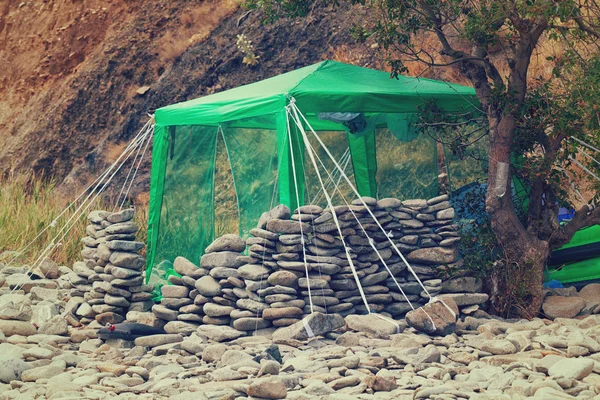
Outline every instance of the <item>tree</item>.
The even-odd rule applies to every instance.
[[[600,63],[597,41],[600,37],[600,7],[595,1],[517,0],[508,1],[482,0],[346,0],[353,5],[370,9],[373,20],[360,22],[352,29],[357,38],[374,41],[385,50],[393,75],[406,72],[408,63],[420,62],[428,68],[457,68],[460,73],[474,88],[487,124],[489,136],[486,206],[493,232],[507,259],[505,266],[517,265],[530,271],[524,295],[515,313],[529,317],[535,316],[541,307],[543,272],[551,251],[570,241],[577,230],[600,222],[600,209],[588,204],[578,207],[571,221],[561,226],[557,221],[558,202],[571,203],[566,185],[573,180],[572,172],[593,178],[591,184],[597,191],[598,162],[587,152],[581,153],[582,142],[597,147],[600,142],[598,131],[600,116],[598,109],[600,74]],[[337,6],[344,1],[304,0],[247,0],[247,6],[262,9],[269,19],[310,16],[312,9],[321,3]],[[553,72],[545,76],[533,76],[529,72],[532,56],[539,56],[541,43],[549,43],[562,51],[545,56]],[[529,206],[526,215],[519,215],[511,196],[511,176],[520,176],[529,188]],[[428,35],[434,38],[435,46],[423,46],[423,38]],[[492,295],[500,296],[504,287],[497,285]],[[577,185],[584,181],[578,177]]]

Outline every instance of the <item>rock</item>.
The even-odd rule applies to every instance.
[[[60,275],[59,270],[59,266],[53,260],[49,259],[45,259],[40,263],[39,268],[42,274],[42,279],[57,279]]]
[[[213,363],[221,359],[222,355],[228,350],[228,346],[218,343],[220,344],[211,344],[205,347],[202,353],[202,360],[208,363]]]
[[[195,332],[198,328],[198,324],[189,322],[181,321],[170,321],[164,325],[164,332],[171,334],[180,334],[188,336]]]
[[[68,329],[67,322],[61,315],[56,315],[50,319],[40,325],[38,333],[42,334],[53,335],[68,335]]]
[[[439,295],[438,298],[445,301],[449,299],[453,300],[456,305],[460,307],[468,306],[478,304],[483,304],[489,299],[489,295],[482,293],[448,293]]]
[[[233,234],[225,234],[214,241],[206,248],[205,253],[209,253],[225,251],[230,251],[239,253],[244,251],[246,247],[246,243],[240,236]]]
[[[446,281],[442,283],[442,293],[474,293],[481,292],[482,288],[482,282],[479,278],[471,277],[458,277]]]
[[[115,266],[121,267],[134,270],[139,270],[145,266],[145,262],[144,258],[139,255],[135,253],[124,252],[118,251],[114,251],[110,256],[110,263]]]
[[[277,219],[273,219],[267,222],[266,229],[270,231],[275,233],[286,234],[297,234],[306,233],[310,232],[310,228],[308,224],[301,222],[290,220]]]
[[[234,309],[234,307],[229,306],[225,306],[213,303],[207,303],[203,305],[203,310],[206,315],[213,317],[229,316],[229,315]]]
[[[202,268],[210,269],[220,267],[237,268],[243,264],[236,259],[240,256],[240,253],[226,251],[224,252],[210,253],[204,254],[201,258],[200,264]]]
[[[129,221],[134,218],[134,209],[132,208],[127,208],[129,209],[124,209],[118,212],[115,212],[110,214],[105,217],[107,221],[113,224],[118,223]]]
[[[594,361],[586,358],[565,358],[558,361],[551,366],[548,371],[548,375],[551,377],[561,377],[570,379],[581,380],[589,375],[594,368]]]
[[[9,320],[28,321],[31,319],[33,312],[30,299],[24,295],[18,294],[5,294],[0,297],[0,319],[5,320]]]
[[[48,379],[64,372],[64,368],[61,366],[52,364],[44,366],[28,369],[22,372],[21,377],[22,382],[34,382],[40,379]]]
[[[593,283],[587,285],[582,288],[578,294],[578,296],[586,300],[586,302],[595,303],[600,303],[600,283]]]
[[[271,325],[269,321],[265,319],[261,318],[249,317],[243,317],[233,321],[233,327],[238,330],[243,331],[255,331],[261,329],[267,328]]]
[[[6,337],[15,335],[24,336],[30,336],[36,334],[36,329],[31,323],[24,321],[20,321],[0,320],[0,329]]]
[[[187,297],[189,293],[189,289],[187,287],[183,286],[167,285],[165,285],[161,287],[161,292],[164,297],[173,298],[183,298]]]
[[[183,257],[176,257],[173,263],[173,267],[177,273],[183,276],[193,276],[197,271],[200,268],[194,264],[190,261]]]
[[[301,318],[303,314],[303,310],[299,308],[295,307],[283,307],[279,308],[267,308],[262,311],[262,318],[271,320],[273,319],[288,318]]]
[[[259,371],[257,376],[260,377],[266,375],[278,375],[280,371],[280,363],[274,360],[270,360],[264,359],[261,362],[261,367]]]
[[[374,335],[378,337],[385,338],[393,334],[400,333],[404,330],[405,325],[390,318],[375,314],[369,314],[365,315],[349,315],[345,317],[345,322],[348,328],[354,331],[366,333]]]
[[[195,287],[201,295],[209,297],[219,296],[221,293],[221,287],[217,281],[211,276],[204,276],[199,278],[196,282]]]
[[[343,317],[337,314],[324,314],[316,312],[307,316],[301,321],[287,327],[279,329],[273,333],[273,341],[284,341],[289,339],[304,340],[314,336],[322,335],[344,326],[345,322]]]
[[[507,340],[501,339],[494,340],[490,340],[483,342],[479,348],[484,351],[491,353],[495,355],[502,355],[513,354],[517,352],[515,345],[511,342]]]
[[[179,334],[159,334],[155,335],[140,337],[136,338],[134,342],[136,346],[147,347],[151,348],[167,344],[174,343],[178,343],[183,341],[183,336]]]
[[[137,225],[131,221],[127,221],[129,222],[124,222],[111,225],[105,228],[105,233],[109,235],[118,234],[125,234],[136,233],[138,229]]]
[[[270,271],[269,269],[261,265],[253,264],[248,264],[241,266],[238,270],[239,276],[244,279],[247,279],[255,281],[260,281],[269,277]]]
[[[152,311],[157,317],[167,321],[173,321],[177,320],[178,312],[179,311],[173,310],[172,310],[162,305],[157,304],[152,307]]]
[[[363,381],[365,384],[375,392],[381,391],[385,392],[389,392],[394,390],[398,388],[398,386],[395,381],[391,378],[380,376],[367,376]]]
[[[442,264],[449,264],[458,260],[458,252],[456,248],[436,247],[430,247],[428,248],[423,248],[414,250],[408,254],[407,259],[410,262],[429,264],[437,265]]]
[[[402,206],[402,202],[399,200],[395,198],[386,198],[379,200],[377,203],[378,207],[383,208],[394,209],[398,208]]]
[[[543,312],[551,319],[558,318],[573,318],[582,310],[586,303],[584,299],[577,297],[553,296],[549,296],[544,301],[542,308]]]
[[[19,358],[5,354],[0,354],[0,381],[7,384],[15,380],[21,380],[22,373],[27,370],[33,367]]]
[[[233,328],[226,326],[202,325],[197,328],[197,333],[201,336],[207,337],[209,339],[217,342],[228,341],[233,340],[245,335],[245,332],[239,331]]]
[[[291,215],[291,211],[287,206],[283,205],[279,205],[271,210],[262,214],[257,225],[259,230],[263,230],[266,228],[267,224],[270,220],[275,219],[288,220]],[[250,233],[255,236],[260,237],[266,237],[256,234],[261,232],[251,232]],[[270,239],[269,236],[265,238]]]
[[[268,379],[260,379],[252,382],[248,388],[247,394],[252,397],[268,399],[285,399],[287,396],[287,389],[285,385],[282,381],[278,380]]]
[[[426,305],[421,308],[411,311],[406,314],[405,319],[408,325],[419,331],[430,334],[445,336],[454,332],[459,311],[458,307],[452,299],[445,299],[442,301],[437,301]]]
[[[274,286],[280,285],[285,287],[296,288],[298,283],[298,276],[292,272],[286,271],[281,270],[273,273],[268,277],[267,282]]]
[[[329,383],[330,388],[331,387],[335,390],[339,390],[346,387],[354,386],[358,385],[361,381],[359,377],[360,376],[353,375],[349,376],[337,379]]]

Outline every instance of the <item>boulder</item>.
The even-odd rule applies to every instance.
[[[30,322],[22,321],[0,320],[0,329],[4,334],[6,336],[20,335],[21,336],[29,336],[33,335],[37,333],[36,329]]]
[[[446,299],[434,302],[412,311],[408,312],[405,317],[407,324],[419,331],[429,334],[445,336],[454,332],[459,311],[458,307],[452,299]]]
[[[479,278],[471,277],[458,277],[446,281],[442,283],[442,293],[474,293],[481,292],[482,288],[482,282]]]
[[[248,388],[247,394],[253,398],[274,399],[285,399],[287,396],[287,389],[285,385],[281,380],[269,379],[259,379],[253,381]]]
[[[211,340],[218,342],[227,341],[233,340],[245,335],[245,332],[237,330],[228,326],[204,325],[200,325],[197,330],[198,335],[206,337]]]
[[[561,377],[570,379],[581,380],[591,374],[594,368],[594,360],[585,358],[565,358],[558,361],[551,366],[548,371],[548,375],[551,377]]]
[[[211,253],[225,251],[230,251],[239,253],[244,251],[246,247],[246,242],[239,235],[233,234],[225,234],[214,241],[206,248],[205,253]]]
[[[0,382],[7,384],[15,380],[21,380],[22,373],[27,370],[32,368],[32,366],[19,358],[4,354],[0,356]]]
[[[222,251],[224,252],[207,253],[202,256],[200,262],[201,267],[208,269],[219,267],[238,268],[243,264],[236,259],[240,256],[239,252]]]
[[[30,299],[24,295],[18,294],[6,294],[1,296],[0,297],[0,319],[5,320],[11,320],[28,321],[31,319],[33,312]]]
[[[196,272],[196,270],[200,268],[194,264],[190,261],[183,257],[177,257],[173,263],[173,267],[176,272],[184,276],[193,276]]]
[[[436,265],[443,264],[449,264],[458,260],[458,252],[456,248],[438,247],[430,247],[428,248],[423,248],[414,250],[407,255],[407,260],[411,262]]]
[[[305,340],[314,336],[319,336],[337,329],[343,327],[345,324],[344,318],[338,314],[324,314],[316,312],[307,316],[301,321],[287,327],[281,328],[273,333],[273,341],[283,341],[291,339],[300,340]]]
[[[401,333],[406,327],[404,323],[395,321],[393,319],[376,314],[368,314],[366,315],[349,315],[345,317],[346,326],[353,331],[367,333],[382,338],[386,338],[394,334]]]
[[[277,206],[271,210],[262,214],[259,220],[258,225],[258,229],[265,229],[269,221],[273,219],[279,219],[286,220],[290,218],[291,214],[290,209],[286,206],[281,204]],[[255,233],[254,234],[251,230],[251,234],[255,236],[260,236]]]
[[[550,296],[543,301],[542,309],[545,315],[552,319],[557,318],[573,318],[585,307],[586,303],[584,299],[579,297]]]

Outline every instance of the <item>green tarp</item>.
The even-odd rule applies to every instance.
[[[449,112],[471,112],[477,102],[474,90],[469,87],[421,78],[401,77],[392,80],[389,73],[330,61],[325,61],[258,82],[204,97],[160,108],[155,113],[156,120],[151,179],[148,260],[149,268],[165,260],[172,262],[175,255],[186,256],[195,263],[215,234],[223,233],[215,225],[214,204],[214,174],[221,166],[215,165],[216,139],[219,134],[227,147],[239,212],[238,229],[244,234],[256,223],[260,214],[274,204],[287,204],[292,210],[312,195],[305,190],[305,152],[303,140],[294,126],[289,129],[286,108],[293,102],[315,130],[345,132],[348,140],[335,142],[337,155],[349,148],[355,182],[360,194],[376,197],[397,195],[398,184],[405,190],[404,197],[427,197],[434,191],[437,174],[434,142],[395,147],[392,154],[378,148],[377,142],[392,139],[399,143],[411,140],[417,136],[411,123],[425,102],[434,101],[439,108]],[[340,123],[320,118],[319,113],[360,113],[368,123],[368,131],[356,135]],[[426,154],[420,167],[410,160],[415,149]],[[382,177],[377,164],[385,161],[388,176]],[[408,185],[416,177],[427,184]],[[378,185],[378,179],[387,181],[388,185]]]

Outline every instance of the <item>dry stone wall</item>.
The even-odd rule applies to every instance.
[[[86,229],[87,236],[82,239],[84,247],[81,253],[84,261],[76,262],[73,267],[71,297],[70,301],[80,322],[85,325],[93,323],[102,325],[123,322],[128,311],[149,311],[154,303],[151,298],[152,287],[143,284],[144,279],[143,272],[145,265],[145,258],[138,254],[145,244],[136,241],[137,226],[133,221],[134,209],[126,209],[115,213],[99,210],[91,212],[88,217],[89,224]]]
[[[312,205],[303,206],[291,213],[286,206],[281,205],[263,214],[256,228],[250,231],[251,236],[245,241],[237,235],[229,234],[216,239],[206,250],[200,261],[200,268],[181,256],[174,261],[174,268],[182,277],[169,276],[170,284],[162,287],[163,301],[153,307],[154,316],[164,322],[167,332],[193,332],[199,324],[228,325],[239,331],[253,331],[259,329],[289,326],[299,321],[312,310],[343,315],[368,313],[356,281],[358,277],[370,310],[399,319],[412,309],[425,305],[431,296],[452,297],[464,312],[473,312],[487,300],[487,295],[481,293],[481,284],[476,278],[464,277],[444,282],[439,277],[439,270],[457,266],[459,262],[457,247],[460,237],[454,222],[455,213],[447,195],[427,200],[402,201],[392,198],[378,200],[366,197],[355,201],[349,206],[338,206],[334,208],[341,230],[340,234],[331,210]],[[423,284],[425,291],[391,244],[399,249]],[[355,270],[349,262],[344,243]]]

